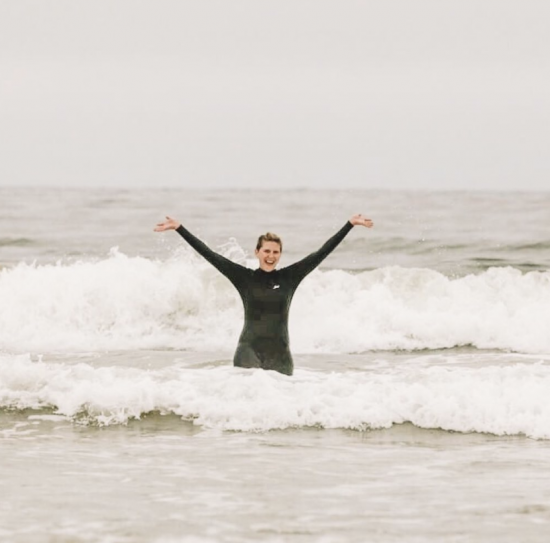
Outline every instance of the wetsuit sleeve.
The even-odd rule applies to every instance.
[[[353,227],[353,225],[348,221],[342,228],[323,245],[320,249],[301,260],[284,269],[284,270],[297,284],[320,264],[341,242]]]
[[[176,230],[196,251],[225,276],[238,288],[247,271],[245,267],[235,263],[212,250],[207,245],[192,234],[181,224]]]

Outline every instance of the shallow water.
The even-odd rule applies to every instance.
[[[256,434],[204,430],[171,416],[151,415],[123,426],[92,428],[69,424],[50,415],[5,412],[1,415],[4,459],[0,468],[4,497],[0,510],[3,539],[17,542],[144,541],[380,541],[544,541],[550,524],[550,442],[479,434],[460,434],[434,430],[421,430],[407,423],[388,430],[364,432],[336,430],[297,429]]]

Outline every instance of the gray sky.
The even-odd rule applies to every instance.
[[[363,0],[217,0],[0,0],[0,186],[47,185],[77,186],[282,187],[320,187],[550,190],[550,2],[543,0]]]

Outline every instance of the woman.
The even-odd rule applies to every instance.
[[[282,254],[282,241],[278,236],[268,233],[259,237],[255,253],[259,261],[259,269],[253,270],[239,265],[216,253],[209,248],[174,219],[166,216],[166,221],[157,225],[155,231],[175,230],[200,254],[230,280],[239,292],[244,306],[245,322],[234,357],[234,365],[239,367],[271,369],[291,376],[293,372],[293,362],[289,347],[288,318],[291,301],[295,291],[301,281],[325,259],[338,245],[352,228],[357,225],[372,228],[373,222],[359,214],[354,216],[331,238],[317,251],[296,263],[277,271],[276,267]]]

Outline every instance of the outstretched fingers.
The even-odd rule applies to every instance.
[[[350,221],[353,225],[357,225],[364,226],[368,228],[372,228],[374,225],[373,221],[370,219],[365,217],[364,218],[362,214],[358,214],[353,216],[350,220]]]
[[[155,232],[164,232],[162,231],[177,229],[179,225],[178,221],[168,216],[166,216],[166,221],[157,224],[155,228],[154,229]]]

